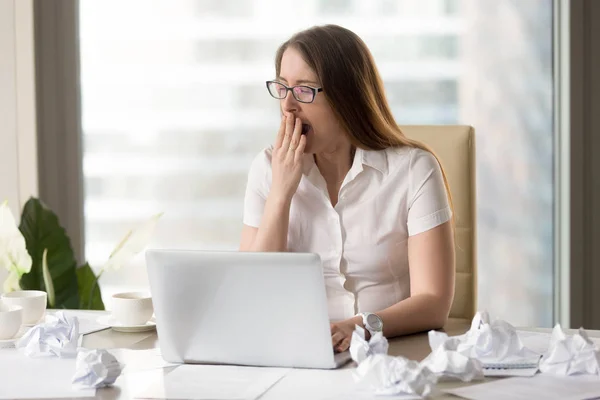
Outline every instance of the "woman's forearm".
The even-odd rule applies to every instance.
[[[446,299],[427,294],[419,294],[406,299],[377,313],[383,319],[384,332],[384,336],[391,337],[442,328],[445,324],[447,320],[449,312]]]
[[[289,216],[291,204],[291,200],[270,195],[267,199],[263,215],[257,233],[250,250],[258,252],[283,252],[287,251],[287,243],[289,220]]]

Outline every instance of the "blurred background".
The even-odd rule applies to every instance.
[[[150,246],[195,249],[237,249],[242,223],[243,198],[248,168],[255,154],[272,142],[278,127],[278,104],[266,91],[264,81],[274,77],[274,55],[278,46],[296,31],[315,25],[334,23],[347,27],[362,37],[373,53],[398,124],[467,124],[475,127],[477,140],[477,182],[479,307],[516,325],[551,326],[553,322],[554,277],[553,268],[553,161],[553,17],[551,0],[302,0],[253,0],[103,1],[81,0],[79,14],[83,143],[85,253],[92,266],[99,269],[123,234],[155,213],[164,212]],[[147,288],[147,278],[142,256],[117,273],[107,272],[100,277],[106,306],[113,292]]]

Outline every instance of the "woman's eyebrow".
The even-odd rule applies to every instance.
[[[319,85],[316,81],[310,80],[306,80],[302,79],[295,82],[298,84],[308,84]],[[288,82],[284,77],[280,76],[279,76],[275,79],[283,81]]]

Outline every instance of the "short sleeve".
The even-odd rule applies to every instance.
[[[259,227],[263,213],[268,193],[270,189],[271,173],[270,154],[270,149],[265,149],[258,154],[252,162],[248,173],[248,177],[245,194],[244,204],[243,223],[248,226]]]
[[[434,155],[427,151],[420,149],[414,149],[411,153],[409,176],[409,189],[408,212],[407,224],[409,237],[429,230],[450,220],[452,215],[440,165]]]

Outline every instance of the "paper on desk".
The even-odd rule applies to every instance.
[[[529,400],[533,399],[556,400],[571,400],[588,399],[600,397],[600,378],[593,376],[576,376],[564,377],[541,374],[526,378],[509,378],[487,382],[470,386],[443,390],[443,392],[450,393],[465,398],[475,400]]]
[[[75,373],[72,380],[73,387],[79,389],[102,387],[112,385],[121,373],[122,367],[114,355],[103,349],[79,349],[76,360],[76,364]]]
[[[401,357],[395,357],[384,354],[375,354],[368,357],[357,366],[355,373],[355,380],[360,387],[369,388],[377,395],[393,395],[404,394],[417,395],[425,397],[431,394],[437,382],[437,376],[432,372],[423,364]]]
[[[359,388],[375,394],[396,395],[413,395],[426,396],[432,391],[437,379],[427,368],[414,361],[409,360],[403,357],[395,357],[387,355],[388,347],[388,342],[381,332],[376,333],[366,342],[364,329],[357,325],[353,333],[349,350],[352,358],[358,365],[353,377]]]
[[[164,360],[160,352],[160,348],[155,348],[140,350],[136,350],[121,348],[116,349],[111,349],[111,353],[117,358],[124,367],[122,373],[123,375],[133,373],[155,369],[178,366],[179,364],[169,363]]]
[[[75,357],[77,352],[77,347],[79,336],[79,323],[77,317],[71,317],[67,316],[62,312],[58,312],[54,315],[47,315],[44,322],[37,325],[32,328],[22,337],[17,342],[15,347],[18,349],[23,349],[25,355],[29,357],[58,356],[56,357]]]
[[[187,364],[178,367],[164,377],[164,382],[158,382],[152,385],[141,393],[136,394],[136,397],[156,399],[163,399],[218,400],[225,399],[254,400],[258,398],[289,372],[290,369],[278,368],[247,367],[212,365],[191,365]]]
[[[524,346],[538,353],[543,354],[547,352],[549,348],[552,335],[550,332],[546,332],[530,331],[519,330],[517,332]],[[594,343],[600,349],[600,338],[596,337],[588,337],[588,339]]]
[[[389,346],[388,342],[381,332],[377,332],[371,337],[369,341],[366,341],[365,336],[365,332],[363,328],[357,325],[353,332],[349,350],[352,359],[358,364],[365,360],[368,356],[376,354],[387,354]]]
[[[83,311],[65,310],[64,315],[68,317],[78,317],[79,329],[80,340],[82,335],[88,334],[108,329],[110,329],[110,327],[106,325],[100,324],[95,320],[98,314]],[[9,343],[4,343],[0,344],[0,349],[5,348],[15,348],[16,340],[15,342]],[[22,326],[21,329],[16,337],[20,337],[33,328]],[[45,315],[55,315],[56,311],[50,311]]]
[[[71,381],[75,368],[75,359],[71,358],[42,357],[38,358],[26,357],[16,349],[6,349],[1,351],[0,360],[0,399],[64,398],[79,397],[95,397],[95,389],[76,390],[72,388]]]
[[[551,334],[546,332],[524,331],[516,331],[519,337],[524,346],[539,354],[543,354],[547,352],[551,338]]]
[[[587,334],[584,329],[580,329],[578,333],[569,337],[562,331],[561,327],[558,323],[553,330],[549,348],[547,353],[543,357],[539,367],[541,372],[564,376],[581,374],[600,375],[600,353],[597,346],[589,339]]]
[[[469,359],[481,362],[483,376],[531,376],[535,374],[541,354],[523,345],[515,328],[506,321],[499,320],[491,321],[488,312],[478,312],[473,319],[470,330],[463,335],[451,337],[442,332],[429,331],[429,340],[432,353],[426,360],[430,364],[430,368],[439,375],[445,376],[456,377],[466,381],[481,377],[478,371],[478,367],[473,362],[469,363]],[[444,346],[444,351],[438,350]]]
[[[512,368],[494,369],[490,368],[484,369],[484,375],[487,377],[531,377],[537,374],[539,368],[536,367],[532,368]]]
[[[460,338],[449,338],[436,331],[430,331],[428,334],[429,342],[432,352],[421,362],[425,365],[435,374],[440,378],[458,379],[467,382],[478,379],[483,379],[483,366],[480,361],[467,355],[458,352],[457,349],[461,344]]]
[[[491,366],[505,368],[504,372],[505,376],[510,376],[508,369],[515,368],[522,369],[524,363],[537,365],[541,354],[531,350],[523,345],[514,327],[506,321],[500,320],[491,321],[488,312],[478,312],[473,319],[470,330],[464,335],[449,337],[444,333],[432,331],[430,335],[430,345],[433,350],[448,340],[455,341],[453,347],[455,351],[467,357],[479,360],[483,365],[485,376]],[[516,375],[523,374],[520,370]]]
[[[108,329],[110,329],[110,326],[100,324],[96,321],[99,315],[103,315],[102,313],[86,311],[78,310],[66,310],[58,312],[63,312],[67,317],[77,317],[79,322],[79,335],[85,335],[91,333]]]
[[[351,368],[344,368],[332,370],[300,369],[293,369],[264,394],[260,398],[260,400],[308,400],[349,400],[378,399],[385,400],[390,397],[376,396],[372,390],[364,390],[357,386],[353,379],[354,370]],[[416,395],[391,396],[391,399],[398,400],[408,400],[421,399],[421,397]]]
[[[478,312],[473,319],[470,330],[465,334],[459,337],[460,343],[457,347],[457,351],[461,353],[480,360],[484,365],[488,363],[494,363],[505,362],[509,363],[537,357],[539,354],[525,347],[519,338],[515,328],[507,322],[502,320],[497,320],[491,321],[488,312]],[[446,335],[440,332],[439,335]]]

